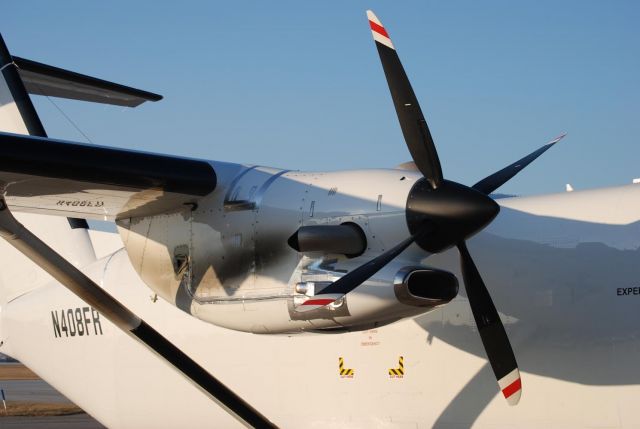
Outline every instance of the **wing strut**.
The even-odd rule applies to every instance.
[[[142,343],[179,371],[213,400],[241,423],[248,427],[265,428],[277,427],[263,415],[206,370],[153,328],[100,287],[82,272],[57,253],[15,219],[6,204],[5,200],[0,198],[0,236],[75,294],[97,310],[124,332]]]

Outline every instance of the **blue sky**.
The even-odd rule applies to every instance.
[[[247,2],[67,1],[16,1],[4,4],[2,33],[13,54],[163,94],[165,100],[131,109],[55,99],[56,103],[73,119],[94,143],[195,157],[308,170],[330,170],[394,166],[411,159],[403,141],[365,15],[366,8],[375,11],[391,35],[419,99],[437,145],[446,177],[469,185],[540,146],[564,130],[569,136],[499,191],[526,194],[562,191],[566,182],[578,189],[629,183],[640,174],[640,3],[636,1],[482,1],[276,1]],[[50,137],[86,141],[47,100],[37,96],[36,104]]]

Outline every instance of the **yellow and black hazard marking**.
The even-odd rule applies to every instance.
[[[403,378],[404,374],[404,360],[403,355],[399,357],[398,367],[396,368],[390,368],[388,371],[390,378]]]
[[[354,369],[350,368],[345,368],[344,365],[344,361],[343,357],[339,357],[339,373],[341,378],[353,378],[355,373]]]

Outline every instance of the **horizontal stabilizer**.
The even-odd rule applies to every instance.
[[[135,107],[146,101],[158,101],[162,99],[161,95],[156,94],[70,71],[19,57],[13,56],[13,60],[17,67],[21,78],[29,94],[49,96],[131,107]]]
[[[41,213],[91,219],[111,220],[164,213],[191,205],[215,189],[217,179],[214,169],[208,161],[69,142],[52,139],[6,133],[0,133],[0,186],[3,190],[8,205],[16,211]]]

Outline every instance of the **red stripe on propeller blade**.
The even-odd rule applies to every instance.
[[[502,391],[505,398],[508,398],[521,389],[521,379],[519,378],[516,380],[508,386],[503,389]]]
[[[372,30],[381,35],[387,38],[390,38],[387,33],[385,29],[383,27],[372,21],[369,21],[370,26]]]

